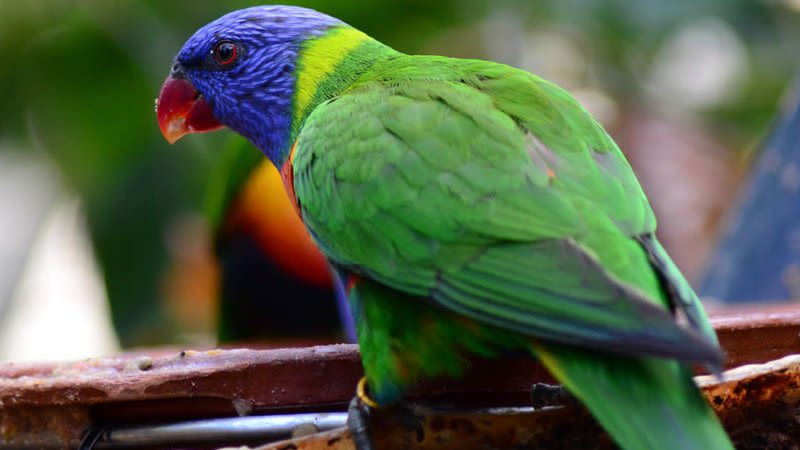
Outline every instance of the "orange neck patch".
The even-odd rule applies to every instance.
[[[292,164],[298,140],[295,142],[286,161],[281,168],[280,171],[281,178],[286,192],[297,214],[302,218],[294,187],[293,168]]]

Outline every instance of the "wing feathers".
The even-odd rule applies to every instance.
[[[623,284],[602,268],[596,260],[572,240],[538,242],[534,244],[512,244],[491,247],[460,270],[439,274],[432,298],[446,307],[458,309],[474,319],[489,321],[494,325],[520,332],[532,337],[564,342],[626,354],[646,353],[661,356],[719,364],[721,356],[718,348],[694,329],[677,326],[671,313],[639,292]]]
[[[405,293],[424,298],[482,322],[510,329],[528,336],[624,354],[647,354],[715,363],[722,357],[697,300],[656,241],[636,241],[636,236],[654,233],[656,220],[627,162],[606,133],[566,92],[525,72],[489,63],[446,61],[452,72],[442,72],[442,59],[402,56],[376,71],[374,79],[313,110],[301,131],[293,167],[296,190],[306,224],[331,260],[339,265]],[[678,324],[667,306],[675,297],[690,320],[688,326]],[[409,74],[412,66],[420,78],[393,79],[399,73]],[[439,71],[423,70],[428,62]]]

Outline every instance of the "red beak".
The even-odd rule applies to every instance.
[[[156,101],[156,110],[158,123],[161,131],[167,141],[172,144],[186,134],[213,131],[224,127],[214,116],[209,105],[187,78],[172,73],[165,81],[161,89],[159,97]]]

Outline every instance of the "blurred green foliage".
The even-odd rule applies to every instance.
[[[185,39],[201,25],[231,10],[259,3],[250,1],[11,0],[0,2],[0,78],[4,98],[0,105],[0,149],[23,149],[53,162],[59,168],[65,189],[82,197],[94,247],[112,304],[115,325],[124,345],[160,343],[174,339],[177,331],[164,306],[163,274],[167,266],[169,231],[182,216],[201,213],[206,182],[222,148],[231,137],[229,132],[190,137],[170,149],[157,129],[152,104],[173,57]],[[501,49],[509,27],[521,26],[523,37],[540,30],[564,29],[579,46],[587,74],[584,82],[621,103],[658,108],[647,95],[646,78],[657,53],[679,26],[699,17],[714,17],[729,25],[746,49],[746,77],[729,100],[692,113],[693,118],[706,122],[734,150],[750,149],[767,127],[778,106],[779,97],[797,68],[800,33],[795,1],[709,0],[644,1],[602,0],[491,1],[487,0],[417,0],[327,1],[290,2],[318,9],[340,18],[400,50],[502,59],[505,53],[492,50],[492,34],[499,36]],[[517,63],[513,55],[503,62]]]

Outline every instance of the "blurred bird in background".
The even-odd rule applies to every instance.
[[[207,197],[207,211],[214,234],[214,248],[219,270],[217,335],[219,342],[284,341],[289,338],[311,343],[343,341],[343,323],[350,319],[337,308],[346,307],[334,286],[334,279],[326,261],[308,235],[293,206],[282,192],[282,183],[278,171],[248,143],[238,138],[231,140],[210,179]]]

